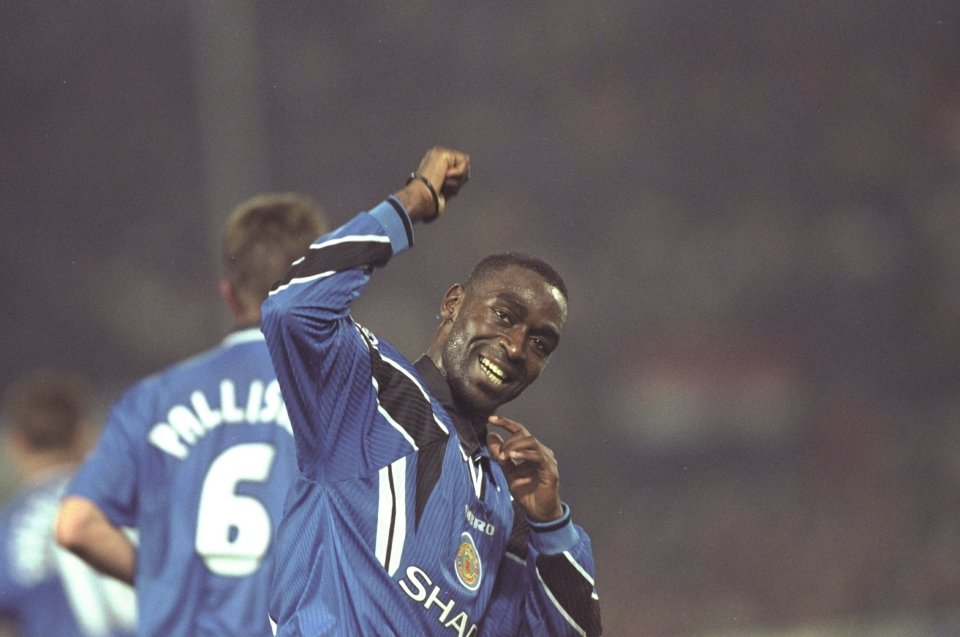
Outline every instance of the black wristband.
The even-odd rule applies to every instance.
[[[434,205],[434,212],[431,217],[424,219],[425,224],[436,220],[440,213],[440,205],[438,192],[429,180],[423,176],[413,172],[410,175],[406,182],[408,186],[413,180],[421,180],[428,188],[432,197]]]

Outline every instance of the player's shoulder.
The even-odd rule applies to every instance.
[[[208,377],[218,377],[226,373],[236,376],[251,375],[262,375],[265,370],[269,370],[269,375],[274,375],[273,370],[265,340],[259,330],[253,332],[248,330],[242,333],[233,333],[216,346],[188,358],[168,368],[161,373],[161,378],[170,383],[183,382],[190,383]]]
[[[231,334],[214,346],[176,362],[137,381],[125,392],[125,396],[151,395],[155,396],[176,393],[185,388],[192,388],[208,382],[218,382],[223,375],[238,375],[249,374],[274,376],[265,340],[257,328],[243,331]]]
[[[368,347],[376,351],[376,353],[382,357],[387,358],[396,365],[407,369],[413,371],[413,364],[389,342],[381,339],[371,330],[360,323],[354,322],[356,329],[362,336]]]

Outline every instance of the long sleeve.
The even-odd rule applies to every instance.
[[[373,270],[413,243],[409,220],[398,201],[389,200],[317,240],[277,286],[262,308],[263,329],[293,429],[300,475],[287,498],[284,522],[279,526],[271,614],[278,626],[277,636],[365,634],[559,637],[600,634],[599,609],[593,585],[594,566],[588,538],[570,520],[568,508],[561,520],[545,526],[518,519],[501,467],[485,465],[485,456],[465,452],[457,424],[443,401],[451,393],[445,377],[433,366],[413,366],[394,349],[351,319],[351,304],[363,293]]]
[[[533,634],[557,635],[576,626],[578,634],[593,636],[601,633],[599,601],[594,582],[595,566],[589,538],[582,528],[572,523],[569,509],[564,505],[565,513],[559,522],[548,524],[531,524],[531,557],[535,568],[536,580],[531,590],[527,592],[526,613],[531,623],[537,618],[541,618],[545,629]]]
[[[307,255],[293,264],[286,277],[276,286],[262,307],[262,327],[295,434],[300,472],[312,480],[326,482],[356,475],[366,467],[377,466],[395,457],[402,441],[398,435],[397,450],[387,444],[365,444],[377,405],[375,388],[371,384],[370,352],[366,341],[350,316],[350,306],[367,285],[372,268],[384,265],[391,257],[412,245],[412,232],[409,220],[398,201],[391,198],[369,211],[358,215],[336,230],[319,238],[311,247]]]
[[[595,566],[589,538],[582,528],[572,523],[569,508],[564,504],[564,515],[560,520],[547,524],[538,524],[520,519],[514,529],[505,559],[501,562],[498,582],[484,626],[484,635],[516,635],[524,637],[555,637],[564,635],[594,637],[602,633],[600,606],[594,582]],[[522,604],[517,604],[518,597],[523,599]]]

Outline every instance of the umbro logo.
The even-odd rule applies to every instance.
[[[496,531],[496,526],[488,522],[475,515],[469,508],[469,506],[465,506],[465,517],[467,522],[470,527],[488,536],[493,536]]]

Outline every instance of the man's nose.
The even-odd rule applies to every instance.
[[[502,332],[500,336],[500,340],[509,357],[512,358],[517,358],[522,355],[523,349],[524,329],[516,325],[514,328]]]

